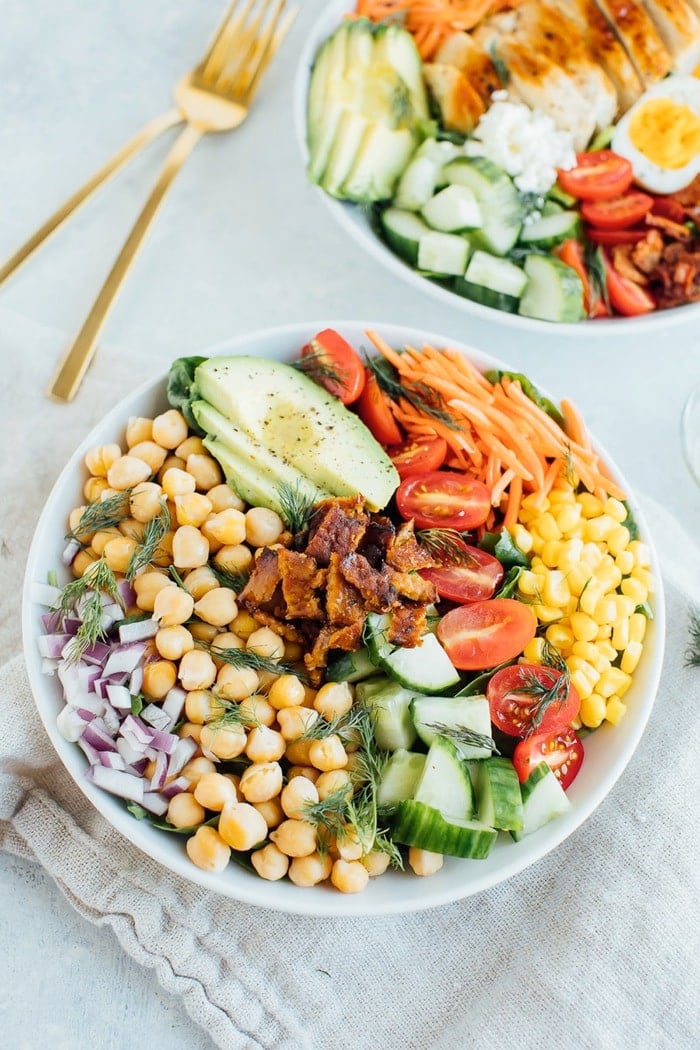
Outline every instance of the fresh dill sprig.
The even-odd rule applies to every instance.
[[[173,564],[168,567],[168,572],[177,585],[186,592],[187,588],[182,578]]]
[[[689,642],[685,657],[685,666],[692,667],[700,667],[700,608],[695,607],[690,610],[689,619]]]
[[[563,471],[564,478],[569,486],[576,492],[578,482],[574,464],[573,453],[570,444],[567,444],[565,450],[565,461]]]
[[[95,532],[116,526],[129,517],[131,488],[127,488],[99,502],[92,503],[85,508],[76,526],[66,534],[66,539],[74,539],[81,543],[85,541]]]
[[[162,553],[161,544],[171,528],[171,518],[166,502],[162,499],[160,511],[145,524],[141,540],[137,545],[131,555],[125,571],[126,578],[131,582],[140,571],[150,565],[154,558]]]
[[[107,634],[103,624],[103,603],[102,596],[105,592],[114,602],[124,608],[124,602],[118,590],[116,576],[103,556],[87,568],[83,576],[66,584],[53,608],[63,616],[73,612],[80,602],[80,625],[65,650],[66,658],[71,661],[80,659],[85,652],[97,642],[106,639]]]
[[[241,726],[248,728],[259,727],[262,723],[255,713],[254,703],[251,707],[248,703],[242,711],[240,703],[228,700],[214,691],[213,695],[217,704],[224,708],[224,712],[208,723],[213,730]],[[255,700],[255,694],[248,699]],[[260,694],[259,699],[265,699]]]
[[[449,726],[440,722],[425,723],[427,728],[451,740],[455,743],[482,749],[489,749],[497,754],[500,754],[494,740],[489,736],[461,726]]]
[[[371,357],[365,353],[365,362],[380,387],[392,401],[406,400],[417,410],[454,430],[460,430],[461,426],[447,409],[441,395],[425,383],[417,382],[408,384],[401,381],[395,369],[383,358]]]
[[[397,870],[404,870],[404,858],[396,844],[391,840],[385,830],[381,829],[377,831],[374,842],[373,849],[381,853],[388,854],[391,867]]]
[[[242,569],[225,569],[219,566],[215,562],[211,562],[209,566],[214,575],[221,586],[229,588],[238,594],[243,590],[249,579],[250,573]]]
[[[477,560],[470,551],[465,549],[468,535],[452,528],[430,528],[418,530],[415,535],[417,542],[432,556],[444,563],[472,566],[477,564]]]
[[[344,736],[352,735],[355,730],[361,729],[368,716],[367,709],[356,704],[346,713],[337,716],[329,721],[320,717],[306,728],[300,739],[307,741],[325,739],[333,735]]]
[[[307,530],[313,516],[317,500],[308,492],[303,492],[299,480],[294,485],[284,482],[277,486],[277,491],[282,519],[290,532],[296,535]]]
[[[197,646],[208,652],[214,658],[239,669],[250,669],[260,672],[264,672],[276,675],[292,674],[304,681],[306,677],[304,672],[290,664],[279,661],[245,649],[219,647],[203,640],[197,640]]]
[[[340,385],[343,383],[346,373],[334,366],[328,354],[321,348],[316,350],[311,350],[303,356],[292,363],[293,367],[315,381],[322,384],[323,380]]]

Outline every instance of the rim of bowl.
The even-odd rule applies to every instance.
[[[166,369],[121,399],[79,443],[55,482],[35,528],[27,560],[22,599],[22,624],[25,661],[37,710],[61,762],[92,806],[136,847],[171,872],[210,891],[239,902],[292,914],[323,917],[343,917],[416,912],[460,900],[502,883],[546,856],[586,821],[612,789],[635,752],[653,708],[661,674],[665,637],[665,609],[658,556],[642,511],[613,460],[597,441],[592,442],[613,474],[629,494],[628,503],[650,552],[653,576],[657,584],[650,635],[652,640],[643,657],[644,682],[632,683],[641,694],[636,710],[629,711],[621,727],[605,726],[595,732],[606,752],[605,772],[587,783],[582,771],[569,792],[573,805],[564,815],[518,843],[498,842],[487,861],[466,862],[465,879],[459,878],[459,861],[451,857],[446,879],[437,874],[427,882],[412,875],[387,874],[374,881],[363,894],[345,895],[327,887],[313,887],[314,892],[285,883],[269,883],[231,864],[226,872],[233,877],[224,882],[225,874],[211,874],[194,867],[183,851],[174,849],[176,837],[131,817],[121,801],[89,783],[83,776],[87,763],[79,748],[59,735],[55,717],[63,702],[53,678],[42,673],[36,643],[40,607],[32,602],[30,590],[42,569],[40,563],[48,541],[53,543],[54,507],[79,489],[77,470],[96,433],[112,433],[125,424],[130,404],[147,397],[164,405]],[[270,327],[221,340],[203,351],[203,356],[262,352],[261,345],[274,343],[276,357],[282,361],[321,329],[334,326],[358,341],[367,330],[375,329],[394,344],[423,342],[454,346],[481,368],[508,367],[503,361],[446,335],[393,323],[329,319]],[[551,396],[544,387],[537,385],[545,396]],[[60,534],[56,532],[56,548],[58,552]]]

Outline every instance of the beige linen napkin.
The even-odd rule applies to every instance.
[[[337,1050],[385,1047],[430,1049],[506,1047],[689,1048],[698,1045],[697,990],[700,985],[697,908],[700,847],[697,815],[700,810],[696,752],[700,717],[700,669],[685,667],[690,609],[700,590],[700,554],[682,529],[652,501],[643,504],[662,559],[669,629],[665,666],[659,695],[641,744],[617,785],[588,821],[547,857],[504,884],[466,900],[414,915],[335,920],[282,915],[217,897],[165,871],[120,836],[89,805],[58,761],[37,715],[19,654],[0,669],[0,847],[42,865],[74,907],[90,922],[110,925],[126,952],[150,970],[223,1050]],[[7,653],[18,652],[18,586],[32,518],[50,478],[115,390],[149,369],[147,362],[122,357],[116,385],[105,359],[88,378],[89,393],[78,406],[49,406],[52,448],[27,499],[29,507],[15,528],[9,510],[2,584],[2,627]],[[39,398],[16,393],[47,380],[54,348],[50,335],[31,329],[33,360],[17,360],[25,379],[8,405],[29,444],[16,443],[18,463],[3,465],[21,483],[23,456],[34,461],[47,442],[34,432]]]

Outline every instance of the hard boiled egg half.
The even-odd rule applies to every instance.
[[[655,193],[668,194],[684,188],[700,173],[700,80],[692,76],[673,75],[668,77],[649,88],[619,122],[614,131],[611,143],[611,150],[631,161],[636,183]]]

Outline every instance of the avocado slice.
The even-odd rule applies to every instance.
[[[295,468],[319,489],[336,496],[362,495],[370,510],[379,510],[389,502],[398,484],[399,478],[393,463],[362,421],[322,387],[293,367],[271,359],[247,356],[209,358],[196,368],[195,379],[200,397],[242,431],[275,456],[276,460]]]

